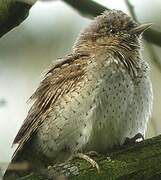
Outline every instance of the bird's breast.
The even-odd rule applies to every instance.
[[[97,87],[95,90],[95,99],[96,107],[93,113],[93,121],[92,130],[88,146],[90,149],[94,149],[101,152],[115,145],[119,145],[123,143],[126,137],[132,137],[138,133],[142,133],[144,135],[148,120],[151,113],[152,105],[152,94],[151,83],[147,75],[140,72],[142,75],[135,78],[132,78],[128,71],[124,67],[119,66],[115,61],[105,68],[101,67],[99,71],[99,75],[97,77]]]

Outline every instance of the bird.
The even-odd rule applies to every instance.
[[[20,177],[31,170],[39,170],[53,164],[65,162],[77,153],[85,154],[87,152],[94,151],[100,153],[106,153],[108,149],[124,144],[127,138],[132,139],[138,135],[145,136],[148,121],[151,117],[153,102],[153,94],[151,81],[149,77],[149,66],[142,56],[142,33],[152,25],[148,23],[144,24],[137,23],[129,16],[125,13],[119,10],[106,10],[92,21],[90,25],[83,30],[78,37],[72,48],[72,52],[57,60],[52,64],[38,87],[31,97],[33,103],[29,112],[14,140],[13,144],[19,144],[14,153],[10,164],[4,175],[4,179],[10,180],[16,177]],[[16,167],[22,169],[26,166],[27,170],[18,171]],[[27,162],[23,166],[18,164]]]

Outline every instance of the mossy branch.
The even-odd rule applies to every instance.
[[[31,5],[24,3],[16,2],[12,0],[1,0],[0,3],[0,37],[1,37],[9,31],[20,24],[20,23],[24,21],[28,15],[29,14],[29,10],[31,7]]]
[[[61,175],[61,179],[63,176],[71,180],[98,180],[102,179],[111,180],[115,179],[124,180],[128,179],[129,180],[147,180],[153,179],[157,180],[161,179],[161,135],[132,145],[127,146],[123,146],[112,151],[107,153],[106,155],[100,155],[94,159],[99,164],[100,168],[100,173],[97,172],[96,168],[91,167],[89,163],[84,160],[74,159],[66,163],[49,168],[44,170],[39,173],[33,173],[25,177],[18,179],[19,180],[25,180],[30,179],[34,180],[51,179],[55,179],[56,176]]]

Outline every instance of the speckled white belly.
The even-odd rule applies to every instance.
[[[53,112],[48,117],[48,118],[38,130],[38,144],[45,155],[49,157],[55,157],[55,159],[60,159],[64,160],[66,155],[68,157],[71,153],[79,151],[87,151],[94,150],[99,152],[103,152],[115,145],[118,145],[123,143],[126,137],[132,137],[138,133],[142,133],[144,135],[148,120],[151,113],[152,105],[152,93],[151,84],[147,76],[137,77],[134,82],[127,71],[122,69],[118,69],[114,62],[110,67],[103,69],[96,68],[96,71],[90,72],[83,84],[80,84],[81,87],[81,91],[74,91],[64,97],[64,100],[59,102],[57,106],[53,108]]]
[[[117,67],[114,67],[113,71],[106,73],[106,78],[102,82],[99,89],[96,97],[97,107],[94,113],[94,117],[93,130],[91,135],[91,139],[89,141],[89,150],[92,149],[102,152],[106,151],[109,148],[115,145],[123,144],[126,137],[132,137],[139,133],[140,133],[144,136],[148,121],[150,117],[152,109],[152,90],[151,83],[149,79],[146,75],[136,77],[135,80],[132,80],[131,77],[127,71],[118,69]]]

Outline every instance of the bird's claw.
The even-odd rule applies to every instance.
[[[97,157],[99,154],[95,151],[90,151],[85,154],[88,156],[93,157]]]
[[[124,145],[132,144],[136,143],[138,139],[140,139],[144,140],[144,137],[141,133],[137,133],[134,137],[130,138],[127,137],[125,140]]]
[[[100,172],[100,168],[97,162],[94,160],[89,156],[85,154],[81,153],[78,153],[74,155],[74,157],[86,160],[88,162],[94,167],[97,169],[98,173]],[[91,152],[94,157],[94,155],[98,155],[98,153],[94,151],[90,151],[89,153],[86,153],[90,155]]]

